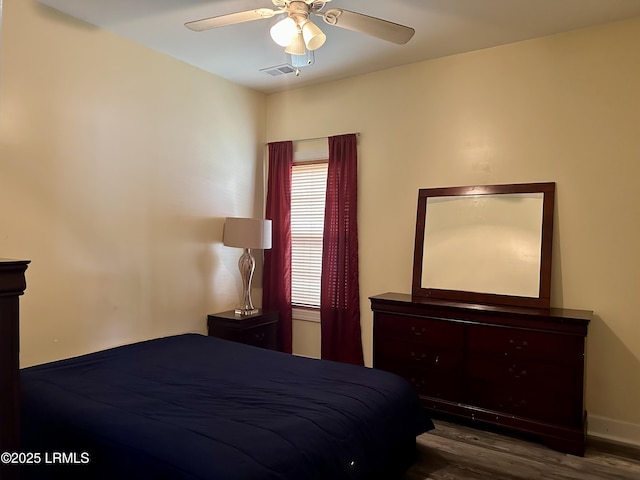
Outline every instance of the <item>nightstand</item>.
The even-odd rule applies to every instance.
[[[267,312],[260,310],[257,314],[245,316],[236,316],[233,310],[214,314],[209,314],[207,319],[208,329],[208,335],[228,340],[273,350],[278,350],[277,331],[277,325],[279,317],[277,312]]]

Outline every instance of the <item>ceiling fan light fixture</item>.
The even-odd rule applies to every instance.
[[[294,38],[292,42],[285,48],[285,52],[289,54],[297,56],[304,55],[306,51],[305,48],[305,44],[302,33],[298,28],[298,34]]]
[[[310,50],[315,50],[319,48],[324,44],[326,40],[326,36],[319,27],[310,21],[306,21],[302,27],[302,33],[305,45]]]
[[[292,43],[298,34],[298,28],[295,21],[290,17],[286,17],[272,26],[270,30],[270,34],[275,43],[283,47],[286,47]]]

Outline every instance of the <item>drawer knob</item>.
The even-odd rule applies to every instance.
[[[417,336],[422,336],[423,332],[424,334],[426,330],[423,326],[419,331],[415,326],[411,326],[411,328],[410,329],[413,334]]]
[[[509,405],[514,408],[518,408],[525,407],[527,403],[525,399],[521,399],[520,401],[516,401],[511,395],[507,399],[507,405]],[[500,406],[505,406],[501,404]]]
[[[425,385],[425,381],[424,378],[416,379],[418,378],[413,377],[411,378],[411,382],[414,386],[418,387],[423,386]]]
[[[528,342],[525,340],[526,341],[522,341],[521,345],[516,345],[516,343],[514,339],[510,339],[509,342],[509,344],[515,348],[517,350],[521,350],[525,347],[528,346]]]
[[[512,366],[508,368],[508,372],[513,375],[514,378],[520,378],[526,376],[527,376],[527,370],[523,369],[518,373],[517,372],[517,367],[516,365],[512,365]]]
[[[420,361],[426,358],[426,355],[423,353],[419,355],[412,351],[411,350],[410,356],[416,361]]]

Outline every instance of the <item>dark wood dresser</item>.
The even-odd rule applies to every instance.
[[[584,404],[585,343],[588,325],[592,316],[590,311],[499,306],[420,298],[398,293],[387,293],[370,298],[374,314],[373,337],[373,367],[400,374],[412,383],[426,407],[434,414],[443,414],[534,435],[552,448],[576,455],[584,455],[586,432],[586,414]]]
[[[23,294],[26,287],[25,272],[29,261],[0,259],[0,452],[19,450],[19,304],[18,297]],[[15,468],[0,463],[0,478],[17,478]]]
[[[208,315],[208,335],[228,340],[273,350],[278,350],[277,333],[277,324],[279,320],[278,312],[266,312],[261,310],[258,314],[243,316],[237,316],[233,310],[231,311]]]

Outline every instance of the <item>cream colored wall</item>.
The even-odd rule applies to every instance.
[[[587,405],[590,415],[602,421],[600,435],[613,425],[640,443],[640,310],[636,302],[640,275],[640,196],[636,193],[640,170],[640,65],[636,48],[640,42],[640,19],[435,60],[272,96],[267,99],[267,141],[359,132],[359,168],[360,208],[359,215],[361,307],[365,358],[371,364],[372,344],[372,318],[368,296],[390,291],[410,292],[417,189],[440,186],[551,181],[557,182],[552,295],[553,306],[595,311],[588,338]],[[295,337],[294,349],[300,353],[317,351],[318,338]]]
[[[237,263],[240,250],[220,245],[224,217],[262,214],[262,164],[265,130],[265,97],[37,4],[34,0],[4,0],[0,73],[0,256],[33,260],[27,272],[27,290],[21,301],[21,357],[23,366],[75,355],[133,341],[184,332],[205,332],[206,313],[233,308],[241,292]]]

